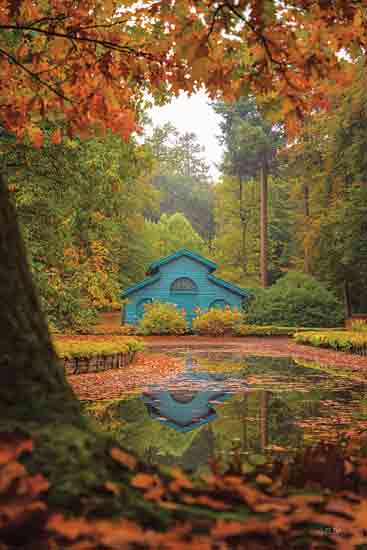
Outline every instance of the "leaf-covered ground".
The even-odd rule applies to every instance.
[[[68,380],[78,397],[84,401],[93,401],[119,398],[125,393],[137,393],[148,383],[157,383],[168,376],[180,372],[184,367],[183,362],[179,360],[163,354],[151,353],[139,353],[134,363],[127,368],[106,370],[102,372],[90,373],[69,376]]]
[[[201,550],[250,549],[332,549],[349,550],[367,542],[367,500],[366,495],[367,477],[366,434],[351,434],[345,447],[322,446],[309,450],[292,463],[276,463],[261,467],[260,471],[250,474],[244,474],[235,459],[231,468],[223,473],[217,464],[212,464],[212,473],[197,479],[188,477],[176,468],[162,472],[152,470],[139,463],[135,457],[116,447],[109,448],[110,457],[125,474],[125,483],[101,478],[99,490],[109,494],[116,499],[124,499],[127,491],[137,491],[142,499],[150,502],[169,513],[170,523],[166,529],[160,530],[145,518],[134,520],[122,517],[112,520],[77,514],[69,515],[49,505],[46,497],[51,485],[40,472],[27,472],[24,462],[33,452],[33,442],[24,436],[0,434],[0,549],[7,550],[16,548],[45,550],[162,549],[177,549],[191,548]],[[301,486],[303,493],[296,492]]]

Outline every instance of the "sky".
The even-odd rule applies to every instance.
[[[154,125],[161,125],[169,121],[182,133],[189,131],[193,132],[197,135],[199,143],[205,147],[204,156],[210,167],[210,173],[214,179],[218,176],[219,172],[215,165],[221,162],[222,148],[217,137],[220,133],[219,124],[219,117],[208,104],[209,99],[204,92],[199,92],[189,97],[183,93],[177,98],[174,98],[170,103],[162,107],[153,107],[149,113],[152,119]]]

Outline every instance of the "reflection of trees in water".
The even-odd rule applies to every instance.
[[[268,418],[269,444],[277,444],[286,447],[296,447],[300,445],[303,438],[303,432],[295,424],[295,414],[291,407],[287,404],[286,400],[273,395],[267,408]]]
[[[146,450],[142,459],[149,464],[154,465],[159,464],[169,466],[178,466],[183,468],[184,470],[193,472],[202,466],[207,464],[209,460],[214,454],[214,444],[215,442],[213,432],[209,426],[204,426],[194,439],[190,447],[185,450],[181,456],[165,453],[167,454],[162,453],[162,449],[154,446],[150,447]]]
[[[294,412],[284,399],[267,390],[260,390],[258,391],[245,393],[240,400],[232,402],[232,418],[236,418],[240,421],[241,429],[231,435],[236,439],[231,448],[236,448],[246,453],[262,453],[268,446],[273,444],[288,447],[294,447],[299,445],[302,441],[302,431],[295,425],[296,417]],[[220,429],[223,433],[227,430],[230,434],[230,418],[228,422],[224,422]],[[223,409],[224,417],[229,412]]]

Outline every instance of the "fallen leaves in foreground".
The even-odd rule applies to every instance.
[[[36,543],[39,550],[100,550],[134,549],[177,550],[191,547],[200,550],[253,549],[314,548],[348,550],[367,542],[367,497],[346,490],[315,494],[281,494],[279,490],[279,475],[266,490],[256,486],[244,475],[232,469],[221,475],[214,464],[212,474],[196,479],[191,479],[176,467],[167,472],[145,470],[135,457],[115,446],[110,452],[111,458],[131,476],[123,488],[123,494],[113,481],[101,480],[101,484],[112,494],[111,498],[123,498],[127,491],[140,492],[141,498],[152,501],[159,507],[168,509],[172,515],[172,526],[165,531],[160,531],[145,523],[124,518],[115,520],[81,517],[69,517],[50,509],[42,495],[48,490],[49,484],[42,474],[30,475],[20,460],[25,453],[30,454],[33,449],[33,442],[17,434],[0,434],[0,550],[9,550],[17,547],[34,550]],[[362,472],[362,482],[364,478],[364,458],[350,457],[350,464],[355,463],[354,473]],[[308,456],[321,461],[315,450]],[[180,513],[186,510],[186,520],[180,519]],[[205,515],[205,509],[212,513]]]

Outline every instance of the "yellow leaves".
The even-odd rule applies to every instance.
[[[40,148],[43,146],[44,140],[44,136],[42,130],[39,128],[34,126],[30,126],[27,130],[28,131],[28,135],[31,142],[36,148]]]
[[[114,461],[130,470],[134,470],[136,468],[137,464],[137,459],[132,455],[116,447],[111,449],[110,454]]]

